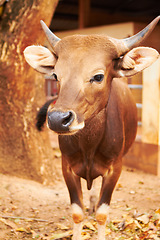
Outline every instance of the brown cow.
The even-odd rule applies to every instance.
[[[144,47],[137,47],[148,35],[159,21],[160,17],[156,17],[148,26],[135,36],[121,40],[116,39],[103,35],[75,35],[66,37],[61,40],[50,31],[42,20],[41,23],[44,31],[51,45],[52,51],[42,46],[30,46],[25,49],[24,53],[26,60],[32,67],[46,76],[49,76],[56,80],[58,85],[58,98],[55,105],[49,107],[48,114],[48,122],[49,128],[59,134],[59,143],[62,154],[62,168],[64,177],[69,191],[72,207],[72,214],[74,223],[73,238],[75,240],[81,239],[82,222],[84,218],[83,209],[82,192],[81,187],[80,178],[86,179],[88,189],[90,190],[93,182],[98,176],[102,176],[102,185],[99,200],[96,206],[96,218],[98,225],[98,239],[105,240],[105,226],[112,193],[121,172],[122,161],[122,157],[128,150],[135,138],[137,126],[137,119],[136,106],[130,91],[125,83],[119,79],[112,79],[116,77],[132,76],[150,65],[158,58],[159,54],[155,49]]]

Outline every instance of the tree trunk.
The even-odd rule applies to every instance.
[[[0,20],[0,172],[3,173],[36,180],[42,182],[50,182],[54,181],[55,170],[52,150],[49,142],[48,131],[38,132],[35,127],[36,117],[38,107],[42,105],[46,100],[44,90],[44,80],[42,76],[34,71],[26,62],[23,55],[23,52],[26,47],[33,44],[43,45],[45,38],[43,31],[41,30],[40,21],[42,19],[49,25],[56,6],[59,0],[10,0],[5,4],[5,8]]]

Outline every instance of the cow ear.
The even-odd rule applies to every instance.
[[[143,70],[148,67],[158,58],[159,54],[155,49],[147,47],[136,47],[138,48],[134,48],[119,59],[115,60],[114,69],[115,77],[126,77],[131,76]]]
[[[41,46],[37,46],[31,45],[33,46],[27,46],[29,47],[25,48],[24,53],[25,58],[28,64],[36,70],[41,73],[49,76],[53,74],[54,70],[54,68],[56,61],[57,58],[56,57],[48,48]]]

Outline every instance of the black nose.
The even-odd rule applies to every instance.
[[[72,111],[63,112],[57,111],[51,111],[53,112],[48,112],[48,124],[50,129],[58,133],[64,133],[69,131],[69,127],[73,121],[74,119],[74,115]]]

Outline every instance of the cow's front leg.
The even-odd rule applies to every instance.
[[[102,186],[101,190],[100,195],[99,201],[97,205],[96,215],[96,219],[98,224],[98,240],[105,240],[105,231],[106,223],[109,213],[109,207],[111,199],[112,193],[119,177],[121,172],[122,165],[121,160],[117,160],[119,161],[115,164],[110,166],[110,167],[106,173],[103,177]]]
[[[82,192],[80,178],[73,173],[71,168],[70,167],[66,158],[62,156],[62,165],[63,175],[67,186],[69,191],[71,204],[72,206],[72,217],[74,222],[73,233],[73,240],[80,240],[81,238],[82,225],[84,217],[83,208]]]

